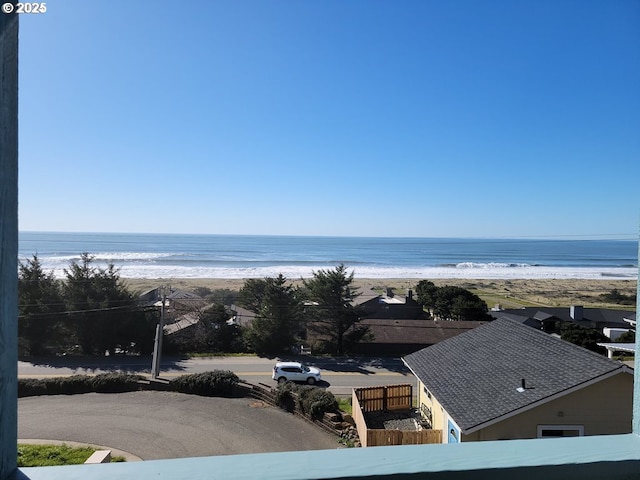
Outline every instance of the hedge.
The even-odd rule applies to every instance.
[[[140,389],[140,381],[144,379],[142,376],[122,373],[106,373],[93,376],[87,375],[75,375],[67,377],[57,377],[38,379],[18,379],[18,397],[22,397],[42,395],[53,395],[76,394],[93,392],[106,393],[118,393],[130,391],[135,391]]]
[[[239,382],[239,377],[234,373],[230,371],[215,370],[201,373],[182,375],[172,380],[169,385],[171,390],[179,392],[207,396],[230,397],[235,396],[236,390],[236,386]]]

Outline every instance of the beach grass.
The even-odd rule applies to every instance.
[[[535,306],[550,307],[581,305],[586,307],[634,310],[636,305],[620,305],[606,302],[602,297],[614,289],[624,295],[632,296],[636,294],[637,284],[636,280],[548,279],[514,279],[506,280],[484,279],[428,279],[438,286],[450,285],[462,287],[478,295],[491,308],[498,304],[505,308],[519,308]],[[162,286],[170,286],[176,289],[190,291],[199,287],[205,287],[214,290],[228,289],[237,291],[244,285],[245,279],[180,278],[170,279],[132,279],[124,278],[124,282],[131,291],[139,293]],[[374,279],[356,278],[353,283],[361,294],[383,293],[386,288],[392,288],[397,295],[404,295],[408,289],[414,289],[420,279]],[[299,278],[291,281],[297,285],[303,284]]]

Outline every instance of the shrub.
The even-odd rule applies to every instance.
[[[313,419],[320,419],[327,412],[334,412],[338,410],[338,403],[333,394],[327,390],[316,387],[305,386],[300,388],[298,399],[298,403],[302,411]]]
[[[278,406],[282,409],[288,412],[293,413],[295,410],[295,397],[294,393],[295,385],[291,382],[286,382],[278,385],[275,390],[275,401]]]
[[[287,381],[287,383],[280,385],[276,388],[276,403],[282,408],[288,411],[293,411],[295,404],[300,412],[315,420],[320,419],[326,412],[334,412],[338,410],[338,402],[332,393],[324,389],[312,386],[299,386]]]
[[[45,385],[41,380],[35,379],[18,379],[18,397],[23,397],[41,395],[46,394],[46,390]]]
[[[18,379],[18,397],[22,397],[42,395],[63,395],[87,393],[91,392],[110,393],[115,393],[129,391],[134,391],[139,389],[139,382],[143,377],[136,375],[121,373],[107,373],[94,376],[84,375],[75,375],[67,377],[58,377],[39,379]]]
[[[139,390],[139,383],[143,377],[136,375],[117,373],[106,373],[97,375],[91,378],[90,382],[94,391],[101,393],[118,393]]]
[[[235,387],[238,383],[239,379],[235,373],[228,371],[216,370],[202,373],[184,375],[177,377],[170,382],[170,389],[182,393],[195,394],[205,396],[231,397],[234,393]]]

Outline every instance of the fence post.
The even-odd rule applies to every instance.
[[[18,246],[18,14],[0,13],[0,189],[0,480],[6,479],[13,475],[17,467],[17,340],[18,306],[17,280]],[[4,4],[15,7],[15,2],[11,1]]]
[[[385,413],[388,409],[388,388],[384,387],[383,386],[382,392],[383,390],[383,411],[385,411]]]

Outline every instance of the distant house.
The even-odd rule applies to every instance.
[[[505,317],[520,321],[549,333],[559,333],[562,325],[570,323],[586,328],[591,328],[603,332],[605,328],[630,330],[630,320],[635,318],[635,313],[627,310],[602,309],[598,308],[585,308],[581,306],[572,306],[570,307],[529,307],[518,309],[493,310],[488,313],[496,319]]]
[[[631,433],[633,372],[629,367],[508,318],[501,318],[472,330],[406,356],[402,359],[418,380],[418,403],[425,421],[434,429],[444,429],[443,444],[473,441]]]
[[[448,339],[482,325],[487,322],[467,321],[447,321],[419,319],[406,320],[400,320],[380,318],[365,318],[359,323],[368,326],[373,339],[369,342],[358,343],[353,349],[353,353],[365,355],[406,355]]]
[[[366,325],[373,338],[371,342],[362,342],[354,347],[353,353],[367,355],[405,355],[416,351],[472,329],[487,322],[463,321],[447,321],[431,320],[420,304],[413,297],[413,292],[408,290],[406,296],[395,295],[391,289],[386,289],[384,294],[373,294],[364,293],[356,299],[357,305],[362,311],[361,325]]]
[[[237,325],[241,327],[250,327],[257,315],[255,312],[236,305],[232,305],[227,309],[230,311],[231,315],[228,323]]]
[[[150,306],[155,305],[160,307],[164,297],[166,308],[178,310],[181,312],[197,310],[207,305],[207,301],[195,293],[171,288],[167,289],[159,288],[155,288],[142,293],[138,298],[138,302],[142,304]]]
[[[607,335],[607,330],[605,327],[605,335],[615,342],[614,343],[598,343],[599,346],[606,348],[609,358],[613,358],[614,354],[623,353],[635,354],[635,342],[630,342],[624,343],[616,342],[619,336]],[[629,330],[635,332],[636,328],[636,313],[630,313],[629,315],[625,316],[624,320],[629,326]]]
[[[163,330],[165,334],[170,335],[186,329],[198,323],[200,319],[199,312],[207,308],[207,304],[206,300],[194,293],[182,290],[172,289],[155,288],[145,292],[138,297],[138,302],[143,305],[160,309],[164,301],[165,313]]]
[[[408,290],[406,296],[395,295],[391,289],[387,288],[384,294],[369,295],[365,293],[356,298],[356,304],[362,312],[362,318],[389,319],[423,319],[428,318],[422,307],[413,297],[413,292]]]

